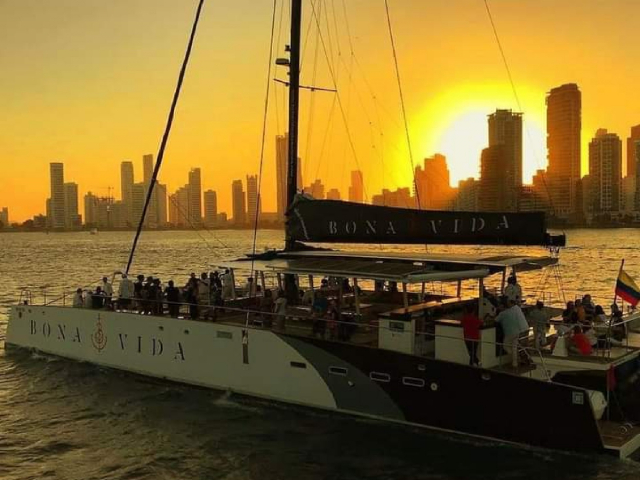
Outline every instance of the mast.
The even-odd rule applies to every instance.
[[[301,30],[302,0],[291,0],[291,22],[290,43],[289,48],[290,52],[289,71],[289,107],[288,158],[287,181],[287,207],[289,208],[293,204],[297,190],[298,152],[298,132],[299,112],[300,44]],[[295,240],[287,232],[286,237],[285,250],[291,250],[295,244]]]

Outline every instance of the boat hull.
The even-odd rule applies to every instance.
[[[202,322],[108,311],[47,306],[19,306],[11,308],[6,344],[149,376],[293,404],[456,432],[505,441],[573,451],[604,451],[602,439],[585,389],[548,382],[385,350],[291,335],[230,324]]]

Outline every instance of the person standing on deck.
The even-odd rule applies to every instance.
[[[207,318],[210,302],[210,283],[206,273],[203,272],[198,282],[197,296],[198,302],[199,310],[203,318]]]
[[[518,365],[518,354],[519,338],[523,328],[522,322],[520,315],[524,316],[519,308],[512,300],[508,300],[508,308],[499,313],[495,321],[500,324],[504,333],[504,348],[508,354],[512,355],[512,366],[517,369]],[[526,325],[526,318],[524,322]],[[528,324],[526,328],[528,329]]]
[[[128,278],[127,274],[122,274],[122,278],[120,282],[118,296],[118,305],[121,310],[128,310],[130,306],[132,296],[134,292],[134,286],[132,282]]]
[[[73,297],[73,307],[76,308],[82,308],[84,305],[84,301],[81,288],[78,288],[75,293]]]
[[[285,329],[286,313],[287,301],[284,290],[279,290],[277,298],[274,303],[274,312],[276,315],[276,329],[280,331],[284,331]]]
[[[173,280],[170,280],[167,287],[165,289],[165,295],[167,302],[169,313],[172,318],[178,318],[179,313],[181,296],[180,292],[178,288],[174,286]]]
[[[482,322],[476,312],[476,308],[472,305],[466,305],[465,312],[461,320],[463,331],[465,344],[469,354],[469,365],[474,366],[479,366],[479,360],[477,354],[480,341],[480,327],[482,326]]]
[[[137,280],[134,284],[134,297],[138,313],[143,313],[143,293],[144,275],[138,275]]]
[[[522,301],[522,290],[520,286],[517,282],[515,275],[509,277],[507,281],[508,283],[504,290],[504,294],[508,302],[513,301],[515,305],[520,305]]]
[[[529,314],[530,321],[534,331],[534,344],[536,349],[539,349],[546,345],[546,333],[549,326],[549,316],[544,310],[544,305],[542,301],[537,301],[535,308]]]
[[[90,288],[85,293],[83,300],[83,307],[86,308],[92,308],[93,302],[92,300],[93,292]]]
[[[112,303],[113,289],[113,285],[109,282],[108,277],[104,276],[102,280],[102,284],[101,287],[103,292],[104,298],[104,305],[106,308],[110,308]]]

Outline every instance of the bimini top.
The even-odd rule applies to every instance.
[[[557,262],[556,258],[546,257],[485,256],[455,256],[407,253],[388,253],[384,254],[359,252],[321,251],[294,251],[292,252],[276,252],[225,262],[219,266],[224,268],[245,269],[252,268],[260,271],[285,274],[316,275],[391,281],[402,283],[418,283],[430,281],[451,281],[464,279],[483,278],[507,268],[514,268],[518,271],[540,269]]]

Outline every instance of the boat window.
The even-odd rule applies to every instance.
[[[389,330],[391,331],[400,332],[404,332],[405,327],[404,322],[389,322]]]
[[[371,372],[370,374],[370,378],[375,381],[388,383],[389,381],[390,383],[390,375],[386,373],[375,372]]]
[[[306,363],[302,362],[298,362],[292,361],[291,363],[290,361],[290,366],[296,368],[306,369]]]
[[[233,338],[233,334],[232,332],[222,331],[217,331],[217,338],[231,339]]]
[[[419,387],[423,387],[425,386],[425,382],[423,379],[412,377],[403,377],[403,384],[409,386]]]
[[[329,368],[329,373],[336,375],[346,376],[348,373],[348,369],[343,367],[339,367],[331,366]]]

